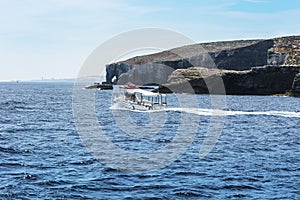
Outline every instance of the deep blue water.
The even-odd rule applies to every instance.
[[[181,129],[180,125],[183,111],[179,109],[171,109],[163,114],[164,118],[161,131],[157,134],[147,138],[139,138],[125,133],[115,121],[116,117],[123,122],[130,121],[138,127],[147,127],[151,120],[147,113],[141,113],[114,110],[109,109],[112,95],[111,91],[96,91],[96,116],[98,121],[108,138],[120,148],[130,152],[137,152],[143,154],[159,150],[171,142],[178,131],[187,134],[196,129],[196,135],[191,145],[181,156],[169,165],[161,169],[143,172],[115,169],[98,160],[88,151],[76,130],[72,107],[72,99],[73,85],[69,83],[0,83],[0,190],[0,199],[184,199],[188,198],[195,199],[300,199],[300,115],[300,99],[288,97],[254,96],[226,96],[227,107],[224,126],[222,133],[212,151],[204,159],[199,159],[199,150],[204,139],[211,119],[209,112],[210,106],[210,97],[206,95],[196,95],[201,112],[187,111],[189,122],[199,122],[199,126]],[[168,95],[169,106],[175,108],[179,106],[175,95]],[[122,118],[125,112],[129,117]],[[119,160],[116,156],[111,160]]]

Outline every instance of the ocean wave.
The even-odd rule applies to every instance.
[[[33,105],[31,105],[25,102],[16,100],[8,100],[6,101],[0,102],[0,109],[3,110],[9,110],[26,111],[30,111],[35,110],[35,106]]]
[[[0,152],[9,153],[16,153],[17,154],[21,152],[13,148],[7,147],[9,148],[1,147],[0,148]]]

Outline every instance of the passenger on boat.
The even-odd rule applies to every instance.
[[[136,101],[136,97],[133,93],[131,96],[131,100],[134,101]]]

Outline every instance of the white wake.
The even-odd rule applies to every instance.
[[[225,116],[244,115],[257,115],[276,116],[285,117],[300,118],[300,112],[279,111],[234,111],[230,110],[212,109],[211,109],[191,108],[169,108],[165,110],[174,111],[176,111],[189,113],[198,115],[207,116]]]

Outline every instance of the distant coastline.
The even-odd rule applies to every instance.
[[[73,78],[60,78],[62,79],[50,78],[52,79],[47,79],[35,80],[25,81],[28,82],[73,82],[77,79]],[[26,82],[24,81],[23,81],[21,82]]]
[[[35,82],[37,83],[42,82],[40,83],[45,82],[75,82],[76,79],[74,78],[63,78],[59,79],[55,78],[50,78],[52,79],[41,79],[25,80],[0,80],[0,83],[20,83]]]

